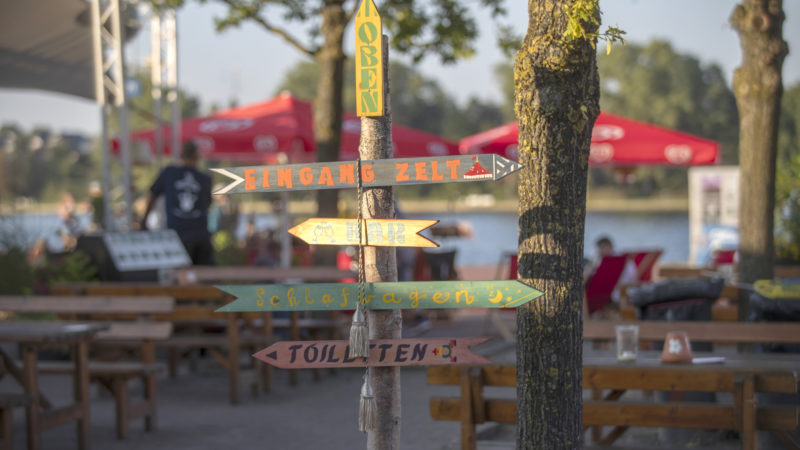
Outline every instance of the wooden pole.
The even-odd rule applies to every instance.
[[[400,383],[400,367],[372,367],[369,373],[369,380],[375,396],[377,409],[377,427],[368,433],[367,446],[368,450],[399,449],[401,408]],[[382,39],[384,78],[384,115],[380,117],[362,117],[359,153],[362,160],[371,160],[392,158],[391,129],[391,114],[389,97],[388,58],[388,38],[384,35]],[[393,247],[364,247],[365,282],[397,281],[396,253]],[[361,201],[363,219],[396,219],[392,187],[364,188]],[[390,311],[368,311],[367,319],[370,339],[397,339],[401,337],[402,318],[399,309]]]

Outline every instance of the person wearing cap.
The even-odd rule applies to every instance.
[[[211,177],[197,170],[199,159],[197,144],[189,140],[183,146],[180,157],[181,165],[164,167],[151,187],[145,212],[140,222],[140,229],[145,230],[147,217],[152,209],[157,198],[163,194],[165,200],[167,228],[174,229],[180,238],[194,265],[214,265],[214,253],[208,228],[208,212],[211,201]]]

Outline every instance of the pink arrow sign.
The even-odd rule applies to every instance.
[[[370,340],[370,359],[349,357],[349,341],[289,341],[276,343],[254,354],[255,358],[277,367],[287,369],[357,367],[372,366],[416,366],[464,364],[491,364],[490,360],[471,352],[468,348],[486,342],[489,337],[474,337],[470,338],[440,338],[418,339]]]

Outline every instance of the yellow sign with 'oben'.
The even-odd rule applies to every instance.
[[[383,82],[382,28],[381,19],[376,6],[372,0],[363,0],[355,17],[355,38],[356,82],[357,116],[382,116],[384,112],[383,100]]]

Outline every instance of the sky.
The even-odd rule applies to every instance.
[[[210,1],[202,5],[190,1],[178,14],[179,52],[179,82],[184,90],[200,97],[205,112],[212,103],[225,106],[232,98],[242,104],[266,100],[273,96],[286,70],[305,57],[276,36],[250,24],[218,34],[214,29],[213,18],[224,14],[224,8]],[[718,63],[730,82],[734,69],[742,62],[737,34],[727,22],[736,0],[600,0],[603,27],[611,25],[625,30],[627,42],[645,43],[653,39],[668,40],[678,52],[694,54],[702,63]],[[66,95],[27,90],[0,89],[0,123],[15,123],[27,128],[42,125],[59,132],[99,133],[100,110],[93,102]],[[495,25],[486,11],[474,7],[481,33],[474,58],[444,67],[435,57],[428,57],[416,66],[427,77],[437,79],[444,89],[461,102],[473,97],[501,101],[500,85],[493,76],[493,67],[498,63],[509,62],[496,45]],[[783,78],[785,86],[800,82],[800,1],[784,1],[784,9],[787,17],[783,27],[784,39],[789,43],[790,53],[784,61]],[[143,65],[149,55],[149,30],[144,28],[137,39],[126,47],[127,65]],[[527,2],[507,0],[508,16],[505,20],[522,34],[527,26]],[[353,42],[350,29],[344,48],[352,53]],[[391,58],[408,62],[401,54],[391,54]],[[294,29],[295,34],[302,36],[302,31]]]

